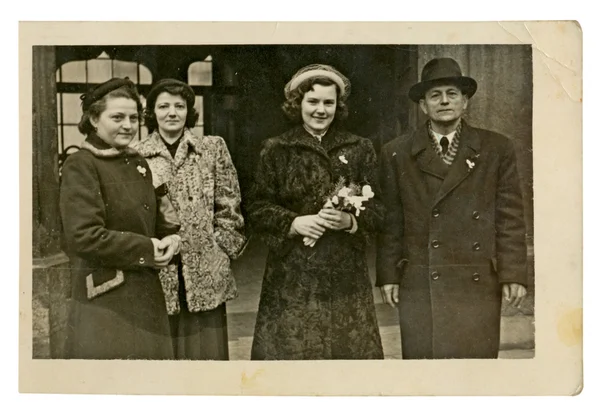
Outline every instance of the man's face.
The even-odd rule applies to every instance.
[[[468,103],[468,99],[457,86],[451,85],[441,85],[433,87],[426,92],[423,99],[421,99],[419,103],[422,110],[434,123],[447,124],[451,124],[459,119],[467,108]]]

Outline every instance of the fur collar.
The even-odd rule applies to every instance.
[[[133,155],[138,153],[133,147],[126,147],[122,149],[119,149],[109,146],[102,141],[101,143],[98,142],[99,138],[95,136],[90,136],[82,143],[81,148],[90,152],[97,157],[102,158],[110,158],[119,156],[124,155]]]

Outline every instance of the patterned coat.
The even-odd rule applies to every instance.
[[[231,272],[230,261],[238,257],[245,245],[244,222],[240,209],[241,197],[236,171],[224,140],[216,136],[205,136],[199,139],[186,128],[174,160],[156,131],[135,146],[146,159],[151,169],[155,188],[166,183],[174,206],[177,211],[182,226],[179,233],[182,238],[181,252],[183,277],[185,284],[187,300],[190,312],[210,310],[237,296],[236,283]],[[177,314],[179,310],[177,269],[175,265],[170,265],[161,271],[160,276],[165,292],[169,314]]]
[[[248,218],[251,229],[265,241],[269,250],[258,312],[251,358],[256,360],[271,359],[283,360],[300,359],[378,359],[383,355],[365,254],[367,234],[379,229],[383,216],[378,199],[370,199],[357,219],[358,231],[353,234],[343,231],[327,231],[312,248],[303,245],[302,237],[287,238],[287,234],[295,216],[318,213],[337,180],[342,177],[357,184],[371,184],[377,196],[376,169],[376,158],[371,141],[332,127],[323,138],[322,145],[300,126],[282,135],[265,141],[255,176],[255,182],[248,205]]]
[[[458,152],[451,166],[446,165],[432,148],[426,126],[384,145],[381,159],[381,187],[387,212],[386,225],[378,244],[377,285],[400,284],[399,310],[404,358],[497,358],[499,345],[501,298],[501,284],[513,282],[525,285],[527,256],[523,205],[515,152],[511,140],[499,134],[470,126],[463,121]]]

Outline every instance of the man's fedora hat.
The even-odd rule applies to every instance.
[[[477,82],[473,79],[469,77],[463,76],[459,65],[454,59],[448,58],[435,58],[430,61],[422,68],[421,81],[410,88],[408,95],[411,100],[418,103],[424,96],[427,90],[436,85],[447,83],[455,85],[461,89],[461,91],[469,97],[473,96],[477,89]]]

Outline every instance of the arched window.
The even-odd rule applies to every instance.
[[[195,108],[199,114],[197,125],[192,129],[197,136],[202,136],[204,133],[204,97],[203,91],[208,87],[212,86],[212,56],[209,55],[204,61],[198,61],[189,65],[188,70],[188,83],[194,90],[196,95],[195,102]]]
[[[62,164],[67,155],[77,150],[85,138],[77,129],[82,113],[80,95],[86,92],[95,85],[106,81],[114,77],[128,77],[138,85],[150,85],[152,81],[152,74],[148,68],[140,63],[113,59],[104,51],[97,58],[89,60],[67,62],[58,68],[56,72],[57,88],[58,142],[59,159]],[[138,138],[147,136],[147,129],[141,125]],[[143,95],[141,103],[146,103]]]

